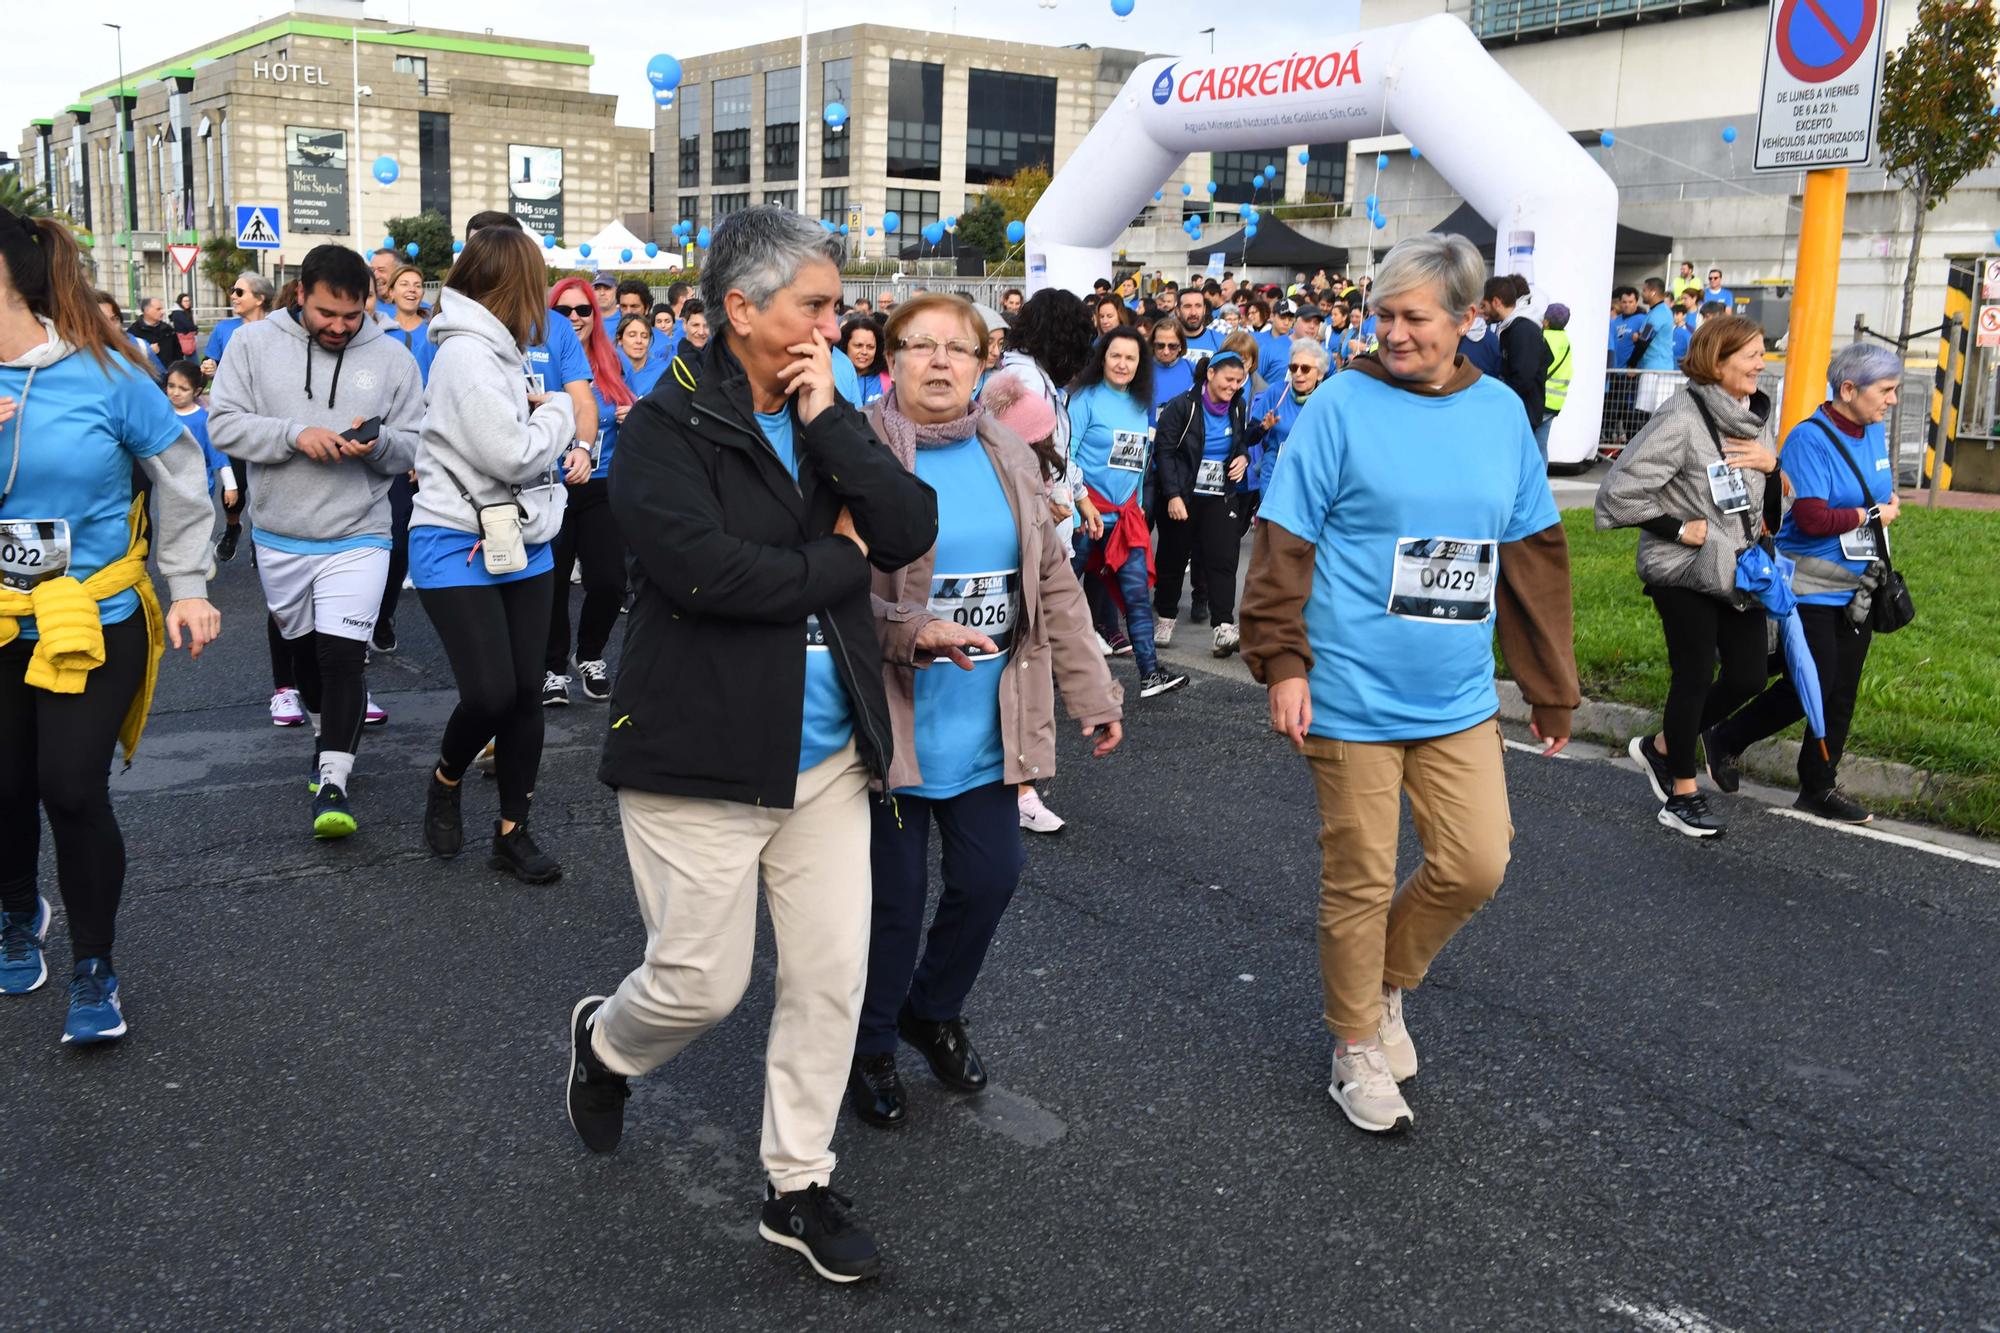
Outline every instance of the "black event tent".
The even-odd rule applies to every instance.
[[[1245,243],[1244,230],[1212,242],[1205,241],[1188,251],[1189,263],[1198,266],[1206,263],[1209,255],[1220,251],[1231,267],[1278,267],[1312,272],[1321,267],[1337,270],[1345,267],[1349,256],[1346,250],[1312,240],[1286,224],[1276,216],[1268,213],[1259,217],[1257,235]]]
[[[1453,213],[1430,229],[1432,233],[1456,233],[1471,241],[1490,262],[1495,258],[1496,230],[1469,204],[1462,204]],[[1663,262],[1672,252],[1673,240],[1669,237],[1618,224],[1616,229],[1615,258],[1626,261],[1659,260]]]

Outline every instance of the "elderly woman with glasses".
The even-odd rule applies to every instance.
[[[893,736],[893,759],[873,814],[871,853],[874,901],[866,987],[849,1084],[850,1105],[865,1122],[886,1128],[904,1123],[907,1103],[894,1059],[899,1037],[917,1049],[941,1083],[962,1094],[984,1091],[989,1075],[967,1037],[962,1010],[1021,873],[1023,859],[1016,795],[1017,785],[1049,777],[1055,771],[1055,683],[1059,676],[1065,706],[1101,758],[1121,742],[1122,697],[1097,648],[1084,598],[1044,494],[1042,469],[1029,445],[973,400],[989,335],[978,312],[963,298],[929,292],[900,305],[884,328],[892,387],[866,414],[876,436],[937,495],[936,544],[899,570],[874,572],[872,592]],[[923,930],[932,821],[942,837],[942,893],[927,938]]]
[[[1253,501],[1239,517],[1239,529],[1247,527],[1262,496],[1269,486],[1281,450],[1307,400],[1327,374],[1329,355],[1326,347],[1310,339],[1295,339],[1286,344],[1289,355],[1284,363],[1272,363],[1271,384],[1251,403],[1245,437],[1251,441],[1249,474],[1245,480]]]

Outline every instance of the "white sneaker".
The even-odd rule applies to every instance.
[[[288,687],[276,690],[271,697],[269,708],[272,725],[279,727],[293,727],[303,725],[306,719],[298,691],[294,688]]]
[[[1021,829],[1040,834],[1052,835],[1062,832],[1066,822],[1045,806],[1035,788],[1029,786],[1021,789],[1018,798],[1019,821]]]
[[[572,573],[570,577],[570,583],[573,585],[582,585],[583,579],[580,563],[574,563],[572,569]]]
[[[1213,655],[1218,658],[1225,658],[1238,651],[1240,639],[1237,627],[1231,623],[1215,625],[1212,636]]]
[[[1378,1039],[1393,1077],[1399,1084],[1415,1076],[1418,1071],[1418,1058],[1403,1019],[1403,991],[1399,988],[1385,987]]]
[[[541,699],[543,707],[565,707],[571,705],[570,688],[570,676],[546,671]]]
[[[1371,1133],[1402,1132],[1413,1124],[1414,1116],[1399,1091],[1380,1043],[1375,1041],[1353,1043],[1336,1041],[1329,1094],[1353,1125]]]
[[[1101,655],[1107,658],[1114,656],[1114,648],[1100,633],[1093,632],[1096,643]]]
[[[1165,647],[1171,644],[1175,629],[1176,623],[1175,619],[1167,617],[1157,617],[1155,621],[1154,630],[1155,643],[1157,647]]]

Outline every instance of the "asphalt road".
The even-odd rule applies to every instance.
[[[754,1235],[762,1048],[772,974],[767,929],[750,995],[734,1017],[636,1089],[621,1150],[596,1159],[576,1142],[560,1106],[566,1015],[578,994],[610,989],[642,941],[610,796],[592,778],[602,707],[553,711],[536,824],[569,873],[552,889],[502,881],[474,854],[440,865],[419,844],[423,773],[453,696],[434,637],[413,601],[400,618],[405,649],[371,671],[392,722],[367,736],[353,792],[363,831],[336,845],[309,839],[305,738],[267,725],[265,656],[253,573],[241,559],[219,581],[227,635],[201,663],[170,662],[139,762],[114,783],[132,862],[118,952],[132,1034],[108,1050],[61,1050],[62,987],[0,1003],[0,1042],[18,1055],[1,1091],[0,1209],[14,1282],[0,1324],[13,1329],[419,1328],[2000,1329],[2000,1067],[1993,1022],[2000,872],[1785,819],[1729,797],[1730,837],[1699,846],[1658,829],[1641,776],[1607,764],[1509,757],[1516,858],[1502,894],[1445,953],[1407,1012],[1425,1067],[1409,1093],[1418,1123],[1399,1141],[1362,1136],[1330,1104],[1315,957],[1316,826],[1305,765],[1263,730],[1260,691],[1225,674],[1136,708],[1123,752],[1093,764],[1070,735],[1048,801],[1072,822],[1065,836],[1039,841],[968,1015],[997,1086],[978,1100],[949,1096],[906,1056],[915,1123],[891,1135],[843,1119],[837,1186],[854,1194],[888,1261],[881,1283],[836,1289]],[[472,779],[467,825],[492,816],[492,785]],[[58,911],[51,968],[66,976],[69,950]]]

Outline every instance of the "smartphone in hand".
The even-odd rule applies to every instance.
[[[366,420],[359,425],[340,433],[341,438],[356,443],[374,443],[379,437],[383,420],[378,416]]]

